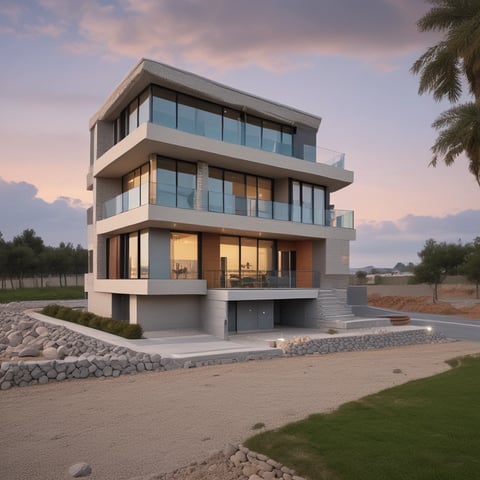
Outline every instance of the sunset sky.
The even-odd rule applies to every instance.
[[[88,120],[142,56],[211,78],[216,81],[323,117],[316,144],[346,153],[346,168],[354,171],[355,184],[332,196],[336,208],[354,210],[358,239],[351,244],[351,266],[393,266],[397,261],[418,263],[417,254],[427,239],[468,242],[480,234],[480,188],[468,170],[466,158],[459,158],[453,167],[428,167],[436,134],[430,124],[449,104],[436,104],[430,95],[418,96],[418,78],[408,72],[414,60],[441,37],[435,34],[417,34],[415,23],[430,6],[420,0],[259,0],[1,0],[0,5],[1,112],[0,121],[0,231],[7,240],[31,227],[51,246],[63,241],[86,246],[85,208],[91,201],[91,193],[86,190],[89,150]]]

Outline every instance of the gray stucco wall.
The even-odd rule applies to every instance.
[[[197,329],[200,327],[199,314],[200,305],[198,296],[189,296],[137,296],[136,306],[137,310],[136,314],[137,322],[147,331],[153,331],[165,329],[173,329],[190,328]]]
[[[170,279],[170,232],[166,230],[156,229],[149,229],[149,272],[150,278],[157,279]]]
[[[294,156],[298,158],[304,158],[304,145],[316,147],[316,135],[317,131],[313,128],[304,126],[298,126],[296,134],[294,137]]]

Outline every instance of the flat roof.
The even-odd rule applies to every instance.
[[[190,72],[185,71],[159,62],[143,58],[138,63],[111,94],[101,108],[90,120],[90,128],[98,121],[111,121],[116,118],[132,99],[138,95],[150,84],[155,84],[197,97],[253,114],[269,118],[288,125],[304,125],[318,130],[322,118],[291,107],[244,92]]]

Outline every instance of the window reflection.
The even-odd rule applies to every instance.
[[[177,124],[176,119],[177,115],[176,108],[176,95],[174,92],[154,86],[153,89],[152,114],[152,122],[161,125],[171,128],[176,128]]]
[[[221,270],[220,279],[220,285],[224,288],[249,287],[261,288],[267,286],[271,273],[274,269],[274,240],[259,240],[252,238],[242,237],[220,236],[220,266]]]
[[[223,199],[223,171],[217,168],[209,167],[208,192],[208,207],[209,211],[216,212],[224,212]]]
[[[223,141],[236,144],[243,144],[243,127],[242,116],[241,112],[229,109],[223,109]]]
[[[155,85],[150,85],[124,109],[114,123],[114,143],[117,143],[141,124],[150,121],[156,124],[227,142],[292,156],[293,152],[293,137],[295,133],[294,127],[283,125],[274,121],[259,118],[243,112],[183,94]]]
[[[138,278],[138,262],[139,258],[138,251],[139,250],[138,245],[138,232],[133,232],[128,235],[128,278],[133,279]]]
[[[176,232],[172,232],[170,236],[170,249],[171,271],[171,279],[198,279],[198,236],[194,234]]]

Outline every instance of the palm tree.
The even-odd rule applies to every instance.
[[[466,76],[474,102],[456,106],[440,115],[431,126],[440,131],[438,138],[432,149],[434,156],[430,164],[436,167],[439,156],[442,156],[446,165],[451,165],[463,151],[469,159],[469,169],[480,185],[480,0],[427,0],[433,7],[416,23],[420,32],[437,31],[444,32],[444,39],[428,49],[412,66],[411,71],[420,75],[419,94],[430,92],[437,102],[446,98],[452,103],[457,103],[462,93],[462,79]]]

